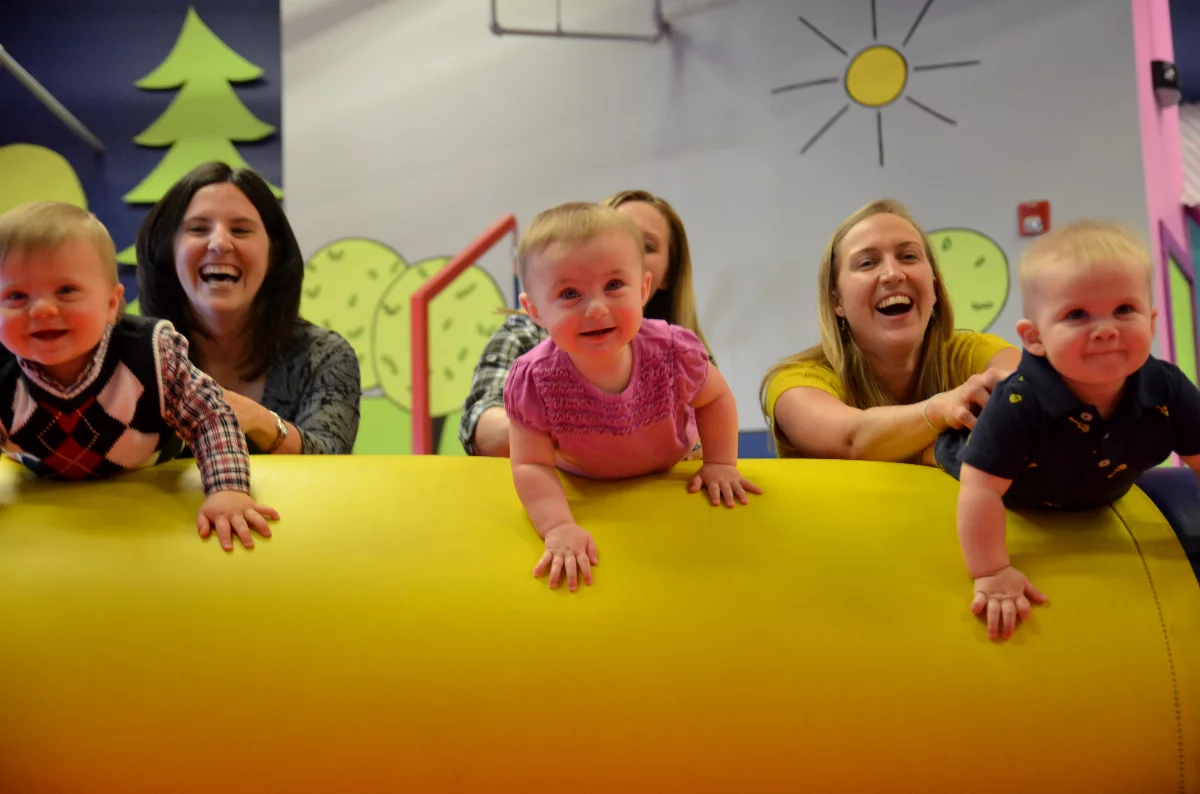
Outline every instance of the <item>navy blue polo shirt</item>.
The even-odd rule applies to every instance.
[[[1111,503],[1128,492],[1140,474],[1164,461],[1173,451],[1185,456],[1200,454],[1200,392],[1175,365],[1151,357],[1144,366],[1127,379],[1125,393],[1110,418],[1103,419],[1095,407],[1076,398],[1046,358],[1024,351],[1018,369],[996,386],[973,431],[946,431],[936,441],[935,454],[938,463],[957,479],[963,462],[1013,483],[1003,499],[1011,507],[1093,508]]]

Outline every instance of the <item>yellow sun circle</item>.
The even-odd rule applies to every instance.
[[[907,80],[907,65],[902,55],[894,48],[884,45],[876,45],[865,49],[855,55],[848,66],[845,78],[846,91],[854,101],[866,107],[880,107],[891,103],[901,95]]]

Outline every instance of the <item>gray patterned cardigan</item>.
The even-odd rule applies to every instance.
[[[280,357],[267,371],[262,404],[296,426],[300,430],[303,454],[350,454],[354,446],[360,419],[361,384],[360,368],[354,349],[343,337],[333,331],[302,321],[297,323],[292,338]]]

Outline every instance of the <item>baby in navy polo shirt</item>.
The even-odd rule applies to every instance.
[[[968,570],[974,581],[973,613],[986,616],[990,638],[1010,637],[1018,619],[1029,619],[1032,601],[1042,604],[1047,598],[1010,562],[1005,543],[1005,507],[1089,509],[1109,504],[1129,491],[1139,475],[1176,452],[1187,465],[1200,471],[1200,392],[1176,366],[1149,355],[1158,311],[1151,306],[1151,259],[1135,234],[1113,223],[1085,221],[1072,224],[1039,238],[1025,253],[1019,269],[1024,315],[1016,327],[1025,348],[1018,370],[997,385],[973,430],[942,433],[935,446],[936,462],[959,480],[958,532]]]

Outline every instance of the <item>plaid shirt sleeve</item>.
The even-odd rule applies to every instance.
[[[546,332],[524,314],[514,314],[509,316],[488,342],[475,369],[468,395],[464,403],[459,430],[459,439],[468,455],[475,455],[474,439],[477,423],[484,412],[491,407],[503,407],[503,389],[509,371],[517,358],[531,350],[546,337]]]
[[[225,490],[250,492],[249,456],[246,442],[235,414],[224,400],[222,388],[209,376],[198,369],[188,358],[188,341],[165,322],[156,329],[155,341],[160,373],[163,418],[193,450],[200,471],[206,495]]]

